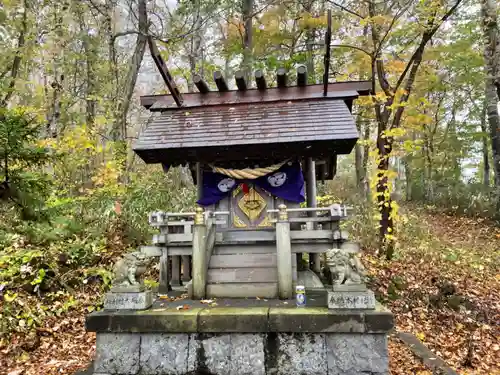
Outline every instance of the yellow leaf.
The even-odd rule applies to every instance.
[[[420,332],[416,334],[416,337],[421,341],[425,341],[425,334],[422,332]]]

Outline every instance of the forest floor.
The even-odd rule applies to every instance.
[[[481,220],[456,217],[413,208],[404,210],[405,228],[399,239],[400,246],[394,259],[390,262],[382,261],[368,248],[363,260],[373,280],[371,286],[385,305],[395,314],[397,331],[413,333],[438,356],[461,374],[500,374],[499,360],[500,354],[500,270],[500,229]],[[77,305],[58,317],[53,317],[46,320],[43,327],[28,336],[16,335],[7,344],[0,348],[0,373],[10,375],[73,374],[76,370],[86,367],[93,357],[95,349],[95,334],[85,332],[84,324],[85,316],[100,297],[88,287],[76,292]],[[391,336],[389,347],[391,360],[391,374],[431,374],[395,336]]]

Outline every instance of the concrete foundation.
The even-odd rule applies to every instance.
[[[376,310],[333,312],[325,308],[242,307],[194,308],[179,310],[170,308],[141,311],[103,311],[91,314],[87,320],[87,330],[97,332],[96,354],[92,374],[97,375],[189,375],[199,374],[222,375],[268,374],[285,375],[385,375],[389,373],[387,334],[393,326],[392,314],[378,305]]]
[[[97,333],[97,350],[94,366],[94,375],[114,374],[127,375],[145,374],[150,375],[179,374],[252,375],[276,374],[281,375],[327,375],[377,375],[388,374],[388,364],[387,339],[385,334],[339,334],[329,333],[323,334],[303,333],[231,334],[213,334],[117,333]]]

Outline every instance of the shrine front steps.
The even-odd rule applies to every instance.
[[[276,298],[278,294],[278,280],[276,246],[274,242],[261,241],[257,242],[248,241],[243,243],[227,244],[216,244],[209,262],[206,292],[208,298]],[[292,263],[293,270],[292,275],[296,281],[296,261]]]
[[[379,304],[375,310],[330,311],[326,308],[267,307],[221,307],[207,308],[199,307],[199,301],[186,301],[187,311],[174,308],[156,308],[145,311],[105,311],[92,313],[87,319],[87,330],[97,332],[96,351],[93,374],[146,375],[169,374],[186,375],[203,374],[222,375],[267,374],[342,375],[385,375],[389,373],[387,334],[393,327],[393,315]],[[272,307],[275,301],[269,301]]]

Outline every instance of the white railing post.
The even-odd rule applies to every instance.
[[[192,253],[192,261],[193,265],[192,276],[193,299],[205,299],[207,273],[207,255],[205,247],[206,243],[206,229],[205,216],[202,208],[198,207],[195,214],[193,230]]]
[[[286,206],[282,204],[279,208],[278,220],[276,224],[277,263],[278,279],[278,290],[280,299],[289,299],[293,297],[292,259],[290,231],[290,224],[288,220],[288,215]]]

